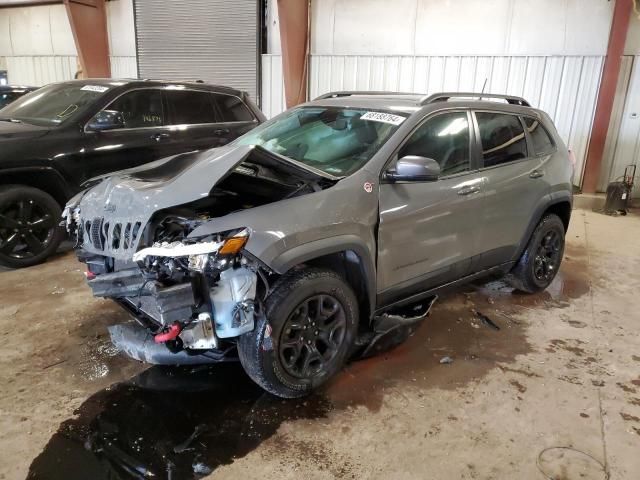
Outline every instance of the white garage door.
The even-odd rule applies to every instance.
[[[180,1],[134,0],[134,6],[139,78],[186,80],[200,79],[206,82],[226,85],[247,91],[254,100],[257,96],[258,72],[258,0],[186,0]]]

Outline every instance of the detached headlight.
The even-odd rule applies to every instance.
[[[248,229],[244,229],[222,240],[216,241],[202,241],[195,243],[176,242],[170,243],[165,242],[161,243],[156,243],[152,246],[141,250],[137,252],[133,255],[133,261],[138,262],[144,262],[148,257],[171,258],[185,258],[188,262],[188,266],[189,270],[203,272],[213,257],[216,260],[217,266],[225,266],[229,258],[238,254],[248,241],[249,235]]]

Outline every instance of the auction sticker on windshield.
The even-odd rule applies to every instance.
[[[95,92],[102,93],[106,92],[109,88],[104,86],[90,85],[86,85],[81,88],[81,90],[86,91],[91,91]]]
[[[396,125],[400,125],[405,119],[405,117],[389,113],[377,112],[367,112],[360,117],[361,120],[365,120],[376,121]]]

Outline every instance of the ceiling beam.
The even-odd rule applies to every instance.
[[[63,0],[8,0],[0,0],[0,8],[6,8],[27,7],[45,5],[58,4],[62,4]]]

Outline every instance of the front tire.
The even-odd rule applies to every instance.
[[[54,198],[45,192],[35,188],[20,185],[0,186],[0,264],[12,268],[21,268],[31,266],[42,262],[48,257],[55,252],[64,236],[63,230],[58,225],[61,218],[61,208]]]
[[[304,397],[338,372],[345,362],[356,337],[358,320],[358,304],[352,289],[339,275],[330,270],[310,268],[287,274],[276,283],[273,291],[266,299],[263,312],[257,315],[254,330],[240,337],[238,343],[239,358],[247,374],[259,385],[272,394],[286,398]]]
[[[536,293],[548,287],[555,277],[558,271],[563,257],[565,242],[565,228],[561,219],[556,214],[547,214],[541,220],[534,231],[526,248],[516,265],[507,277],[507,281],[516,289],[528,293]]]

